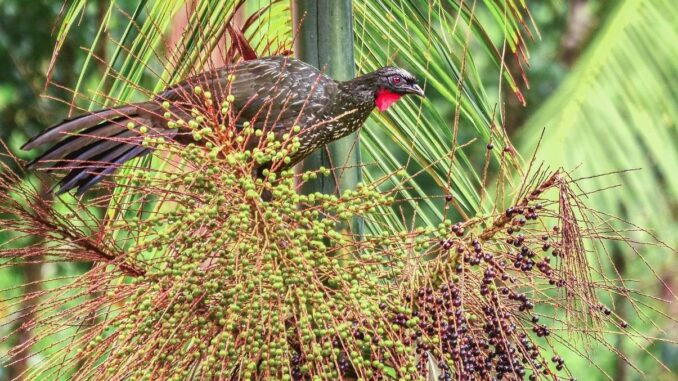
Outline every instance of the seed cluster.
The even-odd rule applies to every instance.
[[[568,375],[565,362],[556,354],[551,358],[549,338],[553,331],[535,310],[541,304],[557,308],[552,299],[537,295],[538,285],[557,288],[569,286],[562,275],[559,230],[543,231],[541,213],[558,222],[558,217],[536,201],[537,194],[496,216],[493,226],[477,219],[458,223],[446,219],[437,226],[356,238],[345,227],[357,216],[368,220],[378,208],[391,206],[395,199],[364,184],[338,195],[298,194],[299,183],[332,173],[327,169],[296,175],[290,170],[266,170],[253,177],[253,169],[269,162],[272,169],[289,159],[299,145],[293,136],[278,137],[245,125],[239,131],[232,126],[220,126],[197,108],[187,125],[206,146],[182,145],[149,136],[144,143],[181,161],[181,172],[136,170],[128,175],[126,186],[156,196],[150,212],[137,219],[121,218],[110,223],[110,234],[128,238],[127,261],[145,270],[145,275],[131,279],[125,287],[135,290],[99,327],[98,335],[77,355],[81,362],[80,372],[104,371],[110,379],[148,380],[219,379],[261,379],[306,380],[345,379],[378,380],[386,379],[423,380],[435,371],[440,380],[562,379]],[[233,98],[227,98],[218,112],[227,113]],[[212,97],[197,87],[194,92],[208,100]],[[260,138],[254,147],[246,142],[251,137]],[[609,315],[607,308],[598,308],[599,315]]]

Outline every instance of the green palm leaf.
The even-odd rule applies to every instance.
[[[385,113],[371,117],[361,138],[363,150],[368,163],[365,170],[368,181],[404,169],[417,176],[404,176],[397,195],[420,221],[427,224],[437,223],[443,218],[442,195],[453,195],[454,218],[467,218],[492,208],[492,198],[483,196],[482,177],[460,145],[476,137],[481,147],[491,141],[506,145],[508,141],[499,127],[498,114],[485,93],[485,86],[475,65],[475,56],[496,63],[496,77],[503,76],[508,86],[521,96],[510,73],[502,68],[503,54],[521,54],[503,51],[491,41],[486,27],[503,30],[505,43],[514,50],[523,45],[525,6],[512,1],[487,0],[482,2],[364,1],[354,2],[356,54],[359,71],[366,72],[394,61],[413,70],[427,85],[427,92],[440,94],[445,104],[407,100]],[[209,59],[241,1],[202,1],[197,4],[175,50],[166,50],[166,33],[178,13],[186,12],[184,0],[165,1],[143,0],[130,9],[118,9],[122,6],[113,0],[88,52],[80,78],[74,86],[74,98],[83,97],[92,101],[85,107],[96,108],[113,101],[122,102],[144,97],[209,65]],[[291,47],[293,32],[288,2],[246,1],[244,7],[246,15],[258,13],[245,35],[263,56],[273,47]],[[98,84],[86,88],[84,78],[91,77],[98,60],[94,55],[99,44],[112,45],[112,52]],[[73,2],[65,15],[55,51],[55,57],[86,2]],[[384,223],[403,228],[399,210],[382,210],[383,220],[368,228],[376,232]],[[102,31],[111,29],[112,42],[102,38]],[[484,26],[479,20],[478,11],[487,15]],[[490,160],[500,159],[500,150],[495,150]],[[115,203],[127,204],[128,199],[122,198]]]
[[[621,184],[623,188],[591,195],[592,205],[613,215],[626,215],[639,225],[656,229],[666,239],[675,242],[677,222],[675,209],[678,192],[678,179],[675,174],[678,163],[678,97],[675,84],[678,72],[678,31],[675,21],[678,17],[678,9],[671,0],[648,1],[628,0],[619,4],[607,23],[564,83],[528,122],[521,131],[519,141],[525,152],[536,147],[541,129],[547,128],[538,156],[554,166],[569,168],[579,167],[574,176],[585,176],[632,169],[641,170],[615,175],[598,177],[588,182],[591,191]],[[658,208],[657,205],[673,205],[673,208]]]
[[[459,120],[458,128],[465,131],[464,135],[478,138],[482,146],[491,141],[505,142],[505,137],[495,124],[497,116],[484,91],[484,86],[474,62],[475,54],[487,54],[494,63],[502,62],[499,50],[491,43],[483,26],[478,24],[475,4],[461,6],[456,2],[419,4],[423,2],[368,2],[354,2],[358,65],[361,71],[366,72],[394,61],[400,65],[412,68],[427,84],[427,91],[440,93],[447,107],[437,107],[426,100],[418,107],[419,100],[411,100],[387,113],[376,115],[367,123],[362,139],[368,163],[375,162],[374,166],[367,166],[367,179],[374,179],[408,166],[415,171],[422,170],[422,174],[404,179],[403,186],[409,191],[402,191],[400,196],[410,200],[409,204],[420,220],[428,224],[442,220],[441,207],[443,193],[450,193],[456,201],[456,210],[461,217],[472,216],[491,207],[491,198],[485,198],[485,205],[481,205],[481,192],[485,191],[479,175],[464,151],[455,149],[460,143],[455,135],[455,114],[448,111],[458,108]],[[505,32],[510,45],[522,43],[519,15],[510,13],[507,9],[514,9],[505,2],[485,2],[485,10],[496,16],[495,20]],[[397,211],[391,210],[391,221],[402,221]],[[511,88],[515,88],[513,79],[504,71],[502,72]],[[482,48],[478,52],[469,47],[478,43]],[[496,65],[496,76],[500,76],[500,65]],[[429,190],[437,188],[441,190],[434,194]],[[454,160],[446,159],[453,152]],[[494,158],[499,159],[499,152],[495,152]],[[434,203],[431,196],[439,196]]]

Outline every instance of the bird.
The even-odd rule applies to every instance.
[[[153,134],[185,144],[195,143],[194,135],[187,131],[184,123],[176,123],[171,121],[189,121],[201,94],[210,93],[216,105],[229,100],[231,122],[240,130],[245,126],[262,130],[264,138],[271,132],[279,139],[297,127],[299,147],[291,156],[289,162],[276,170],[289,168],[323,146],[352,133],[360,128],[375,108],[383,112],[404,95],[425,96],[414,75],[404,69],[393,66],[384,67],[347,81],[334,80],[312,65],[288,56],[273,56],[239,62],[201,73],[167,88],[148,101],[121,105],[82,114],[53,125],[26,142],[21,148],[28,151],[45,145],[50,147],[26,166],[30,169],[65,170],[66,174],[53,188],[58,195],[72,190],[79,196],[109,175],[125,162],[152,152],[152,148],[142,144],[143,132],[133,126],[142,126]],[[252,139],[248,146],[257,146],[257,139]]]

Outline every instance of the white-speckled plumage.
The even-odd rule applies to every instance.
[[[387,67],[349,81],[341,82],[333,80],[312,66],[290,57],[277,56],[242,62],[200,74],[168,88],[151,101],[102,110],[67,120],[50,128],[29,141],[24,147],[28,149],[48,143],[58,142],[37,160],[51,158],[53,168],[59,168],[59,161],[87,160],[95,163],[93,168],[72,169],[61,182],[60,192],[77,187],[80,194],[125,161],[150,151],[137,145],[141,137],[125,128],[128,122],[148,126],[158,133],[185,142],[191,141],[191,132],[179,129],[169,130],[162,105],[166,100],[170,105],[169,111],[175,118],[190,119],[191,109],[202,100],[193,90],[197,85],[213,94],[215,104],[221,104],[227,95],[232,95],[231,111],[237,126],[248,122],[256,129],[273,132],[279,137],[291,131],[296,124],[302,128],[298,135],[301,146],[292,157],[291,166],[324,145],[352,133],[361,127],[375,106],[375,98],[380,90],[386,89],[397,96],[407,94],[424,95],[413,76],[403,69]],[[133,141],[111,141],[109,137],[124,136]],[[258,144],[257,139],[250,139],[249,143],[252,147]]]

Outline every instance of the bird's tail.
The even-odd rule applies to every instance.
[[[139,131],[141,126],[151,129],[155,112],[159,107],[151,102],[100,110],[65,120],[51,127],[29,140],[21,149],[28,150],[51,143],[54,143],[48,150],[30,163],[29,167],[49,168],[48,170],[61,169],[69,171],[58,183],[58,194],[77,188],[76,194],[80,195],[107,176],[128,160],[147,154],[151,149],[142,146],[143,136]]]

